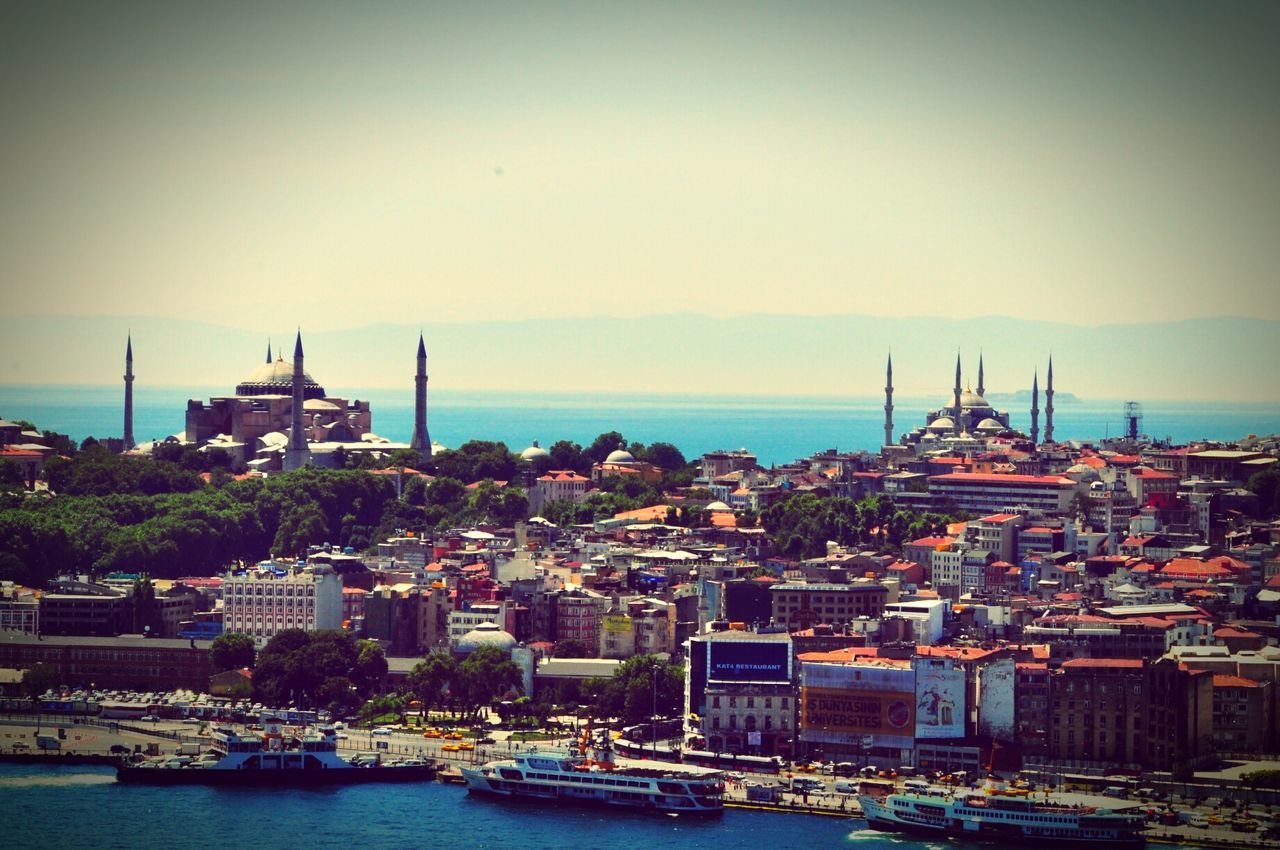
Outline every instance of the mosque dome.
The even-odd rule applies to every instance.
[[[706,511],[732,511],[731,507],[722,501],[714,501],[706,506]]]
[[[535,439],[530,446],[521,452],[521,459],[525,461],[533,461],[542,458],[549,457],[549,452],[540,446],[538,440]]]
[[[927,428],[931,430],[945,430],[949,431],[954,429],[954,422],[952,418],[948,416],[943,416],[934,420]]]
[[[482,647],[493,647],[507,654],[518,645],[518,641],[510,634],[494,623],[481,623],[474,629],[463,635],[458,641],[456,647],[459,652],[468,654]]]
[[[605,462],[611,464],[628,464],[636,462],[633,455],[621,447],[608,455]]]
[[[976,430],[982,432],[999,432],[1005,430],[1005,426],[1000,422],[993,418],[985,418],[976,426]]]
[[[967,388],[961,393],[960,400],[962,408],[990,408],[990,405],[983,396]]]
[[[274,361],[259,364],[236,388],[236,395],[244,396],[265,395],[288,395],[292,394],[293,364],[279,357]],[[309,399],[319,399],[326,395],[325,390],[305,370],[303,374],[304,388],[304,398]]]

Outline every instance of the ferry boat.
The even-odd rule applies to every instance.
[[[576,749],[534,749],[476,767],[462,766],[461,771],[470,792],[501,797],[582,805],[600,805],[687,815],[717,815],[723,812],[724,773],[713,769],[645,761],[615,761],[606,736],[602,743],[592,748],[582,744]]]
[[[955,793],[932,789],[892,793],[887,796],[859,795],[858,800],[864,817],[872,829],[982,842],[1031,843],[1038,847],[1076,847],[1141,848],[1145,846],[1143,816],[1089,806],[1071,806],[993,791],[989,793],[962,791]]]
[[[338,756],[336,733],[333,727],[325,726],[305,730],[298,735],[287,738],[279,721],[264,720],[264,731],[256,734],[239,734],[229,727],[218,727],[213,730],[208,751],[193,759],[185,756],[171,756],[134,762],[123,761],[117,768],[117,779],[122,782],[161,785],[194,784],[206,785],[299,787],[376,782],[404,782],[433,780],[436,772],[434,765],[415,759],[389,761],[376,754],[364,759],[357,757],[349,761]]]

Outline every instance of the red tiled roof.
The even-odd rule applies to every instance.
[[[998,483],[1052,485],[1065,487],[1069,486],[1074,487],[1076,482],[1057,476],[1043,476],[1012,474],[954,473],[947,473],[929,477],[933,481],[939,481],[961,483],[969,482],[976,483]]]
[[[980,518],[979,521],[986,522],[1003,523],[1017,518],[1021,515],[1016,514],[1000,513]]]
[[[1261,683],[1254,680],[1228,674],[1215,674],[1213,676],[1213,684],[1214,688],[1225,687],[1254,688],[1261,688]]]
[[[906,545],[914,546],[933,547],[944,545],[950,545],[955,542],[955,538],[943,536],[929,536],[912,541]]]
[[[1062,665],[1063,668],[1118,668],[1141,669],[1144,661],[1140,659],[1116,658],[1077,658],[1065,661]]]

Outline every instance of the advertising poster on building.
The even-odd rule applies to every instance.
[[[987,665],[979,670],[978,730],[980,735],[1003,741],[1013,741],[1016,736],[1016,705],[1015,701],[1016,687],[1016,668],[1013,659],[1005,658]]]
[[[801,690],[801,727],[807,731],[859,735],[884,735],[898,737],[910,737],[915,716],[913,706],[914,696],[911,692],[867,691],[807,687]]]
[[[759,642],[739,641],[710,641],[708,679],[714,681],[789,682],[791,677],[789,659],[790,643],[782,641]]]
[[[948,663],[929,660],[916,664],[915,721],[915,734],[918,739],[960,738],[965,735],[965,720],[964,699],[965,683],[963,670],[954,668]]]

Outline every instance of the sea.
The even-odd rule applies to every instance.
[[[464,787],[436,783],[371,785],[301,790],[226,789],[193,786],[158,787],[117,784],[113,768],[32,766],[0,764],[0,797],[3,801],[6,845],[27,850],[169,850],[188,847],[254,848],[258,850],[401,850],[409,848],[511,848],[515,850],[591,850],[595,848],[672,847],[713,850],[754,850],[789,847],[942,849],[942,843],[925,843],[856,830],[857,821],[824,817],[728,810],[718,819],[700,819],[499,801],[468,795]]]
[[[727,809],[721,818],[705,819],[510,802],[469,795],[463,787],[436,783],[372,785],[300,790],[211,788],[195,786],[158,787],[116,783],[113,768],[0,764],[0,798],[3,802],[6,845],[27,850],[167,850],[190,847],[253,848],[257,850],[413,850],[417,848],[457,848],[461,850],[592,850],[596,848],[679,848],[683,850],[779,850],[794,848],[866,850],[942,850],[980,847],[960,842],[924,841],[868,830],[861,821],[843,818]]]
[[[518,452],[537,439],[544,448],[563,438],[586,446],[601,433],[618,430],[628,441],[673,443],[690,459],[710,450],[746,448],[764,465],[781,464],[827,449],[877,451],[883,441],[883,397],[662,395],[621,393],[587,394],[448,390],[431,391],[428,422],[431,439],[453,449],[469,440],[499,440]],[[0,385],[0,418],[31,420],[41,429],[65,433],[77,440],[118,436],[122,433],[122,387]],[[1180,443],[1201,439],[1236,440],[1247,436],[1280,433],[1280,405],[1191,401],[1143,401],[1140,433]],[[134,437],[141,442],[183,432],[187,399],[225,395],[230,388],[134,386]],[[1057,398],[1055,402],[1055,439],[1093,442],[1125,433],[1124,401]],[[412,391],[375,390],[364,394],[330,387],[330,396],[371,401],[374,432],[393,441],[408,442],[413,424]],[[895,397],[895,435],[925,423],[926,413],[948,403],[946,398]],[[988,399],[1000,410],[1010,410],[1012,427],[1030,431],[1027,400]]]

